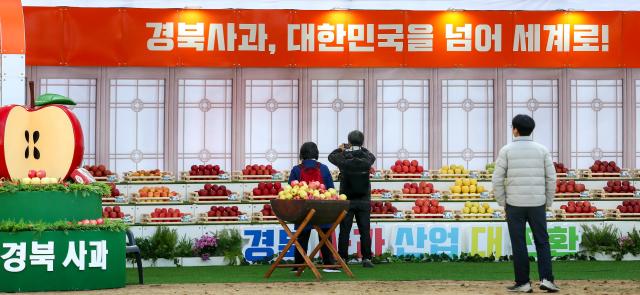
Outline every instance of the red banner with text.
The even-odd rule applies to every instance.
[[[640,12],[492,11],[348,11],[342,10],[320,11],[284,10],[220,10],[24,7],[28,65],[108,66],[309,67],[640,67],[640,56],[637,51],[640,41],[633,36],[640,25]]]

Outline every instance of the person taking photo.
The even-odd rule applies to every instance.
[[[374,267],[371,261],[372,255],[371,248],[370,225],[370,213],[371,185],[369,175],[370,168],[376,160],[375,156],[362,146],[364,142],[364,134],[356,130],[348,133],[348,144],[343,144],[331,153],[328,158],[331,163],[338,167],[341,174],[340,193],[345,194],[350,202],[350,207],[346,216],[340,224],[340,229],[338,246],[339,254],[347,262],[348,256],[349,239],[353,223],[354,215],[360,234],[362,261],[363,267]]]

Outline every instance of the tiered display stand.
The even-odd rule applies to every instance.
[[[57,291],[105,289],[124,287],[126,279],[125,268],[125,232],[102,230],[98,227],[94,230],[40,231],[0,232],[0,240],[3,248],[0,248],[0,256],[7,255],[7,244],[24,246],[24,253],[15,253],[4,260],[0,274],[0,292]],[[101,195],[83,191],[71,192],[51,191],[20,191],[0,193],[0,221],[44,222],[49,223],[64,221],[76,222],[80,220],[101,218]],[[53,245],[53,252],[40,258],[52,260],[52,267],[34,263],[34,259],[43,249],[34,249],[34,243],[41,245]],[[66,264],[62,263],[70,256],[78,255],[79,261]],[[99,266],[90,263],[105,258]],[[7,264],[18,268],[11,271],[6,269]],[[95,245],[105,245],[104,249]]]
[[[239,197],[232,200],[221,198],[202,199],[193,197],[192,193],[201,189],[203,185],[212,181],[186,181],[162,182],[157,184],[122,182],[116,183],[117,188],[125,195],[129,196],[145,186],[154,185],[163,185],[178,193],[182,199],[174,203],[134,203],[131,198],[128,204],[120,205],[122,212],[132,216],[135,222],[130,228],[137,237],[150,237],[156,230],[157,226],[168,226],[177,230],[179,235],[189,238],[197,238],[206,233],[213,233],[223,229],[238,229],[243,238],[261,243],[263,238],[246,234],[260,231],[264,234],[275,233],[276,237],[285,236],[276,217],[263,216],[260,211],[270,202],[269,198],[259,199],[251,197],[251,192],[261,180],[232,179],[225,181],[218,181],[214,183],[224,185]],[[430,225],[460,227],[463,235],[467,234],[468,225],[475,222],[484,226],[501,226],[505,224],[504,216],[462,216],[455,213],[463,210],[466,202],[478,202],[487,203],[496,211],[502,208],[495,202],[491,179],[481,177],[483,172],[477,174],[478,183],[486,188],[486,193],[482,195],[461,194],[451,195],[448,191],[456,178],[438,178],[433,175],[429,178],[391,179],[386,175],[372,178],[371,189],[385,189],[390,192],[384,197],[380,194],[371,198],[378,201],[390,202],[403,214],[372,215],[372,228],[383,228],[382,235],[393,232],[393,226],[432,226]],[[586,223],[599,225],[604,223],[611,224],[626,232],[638,224],[640,215],[632,214],[619,214],[612,212],[623,200],[640,199],[640,195],[612,196],[603,196],[597,192],[605,187],[610,179],[593,175],[586,177],[581,173],[563,178],[585,184],[588,194],[571,194],[558,195],[548,214],[549,228],[570,226],[577,228]],[[413,214],[412,209],[417,198],[429,199],[427,195],[421,196],[400,195],[404,182],[429,181],[440,194],[436,196],[431,195],[431,199],[437,199],[447,214]],[[185,213],[191,213],[193,218],[190,222],[149,224],[144,222],[143,216],[152,212],[156,208],[173,208]],[[588,200],[596,207],[603,210],[607,214],[565,218],[565,214],[556,214],[556,210],[569,201],[584,201]],[[221,205],[237,206],[240,212],[246,213],[246,219],[236,218],[204,218],[211,207]],[[256,246],[268,252],[273,249],[273,254],[279,254],[285,244],[279,245],[276,238],[273,246],[265,245]],[[632,173],[633,178],[624,178],[621,174],[619,180],[629,180],[635,187],[640,187],[640,179],[637,173]],[[461,251],[468,251],[467,246],[461,245]],[[252,247],[244,245],[243,252]],[[388,240],[392,236],[382,236]],[[254,257],[252,261],[263,259]],[[339,189],[339,182],[334,183]],[[108,203],[103,206],[114,206]],[[357,239],[357,235],[350,238]]]

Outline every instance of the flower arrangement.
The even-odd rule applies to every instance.
[[[218,239],[216,235],[205,234],[198,239],[196,239],[193,248],[194,253],[201,257],[202,260],[205,261],[209,260],[211,256],[213,256],[218,246]]]

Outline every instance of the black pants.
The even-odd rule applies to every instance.
[[[344,259],[348,258],[349,239],[354,217],[355,215],[356,222],[360,233],[361,253],[364,259],[372,259],[371,247],[370,226],[370,200],[351,200],[350,204],[350,208],[340,225],[339,241],[338,246],[340,256]]]
[[[307,253],[308,256],[312,250],[313,249],[308,249],[308,244],[312,230],[297,229],[302,231],[298,238],[298,241],[302,247]],[[326,244],[321,247],[322,260],[324,265],[335,265],[334,261],[333,256],[330,250]],[[305,264],[304,260],[299,252],[296,247],[294,250],[295,262],[297,264]],[[328,229],[322,229],[325,234],[328,232]],[[310,259],[314,259],[311,256]]]
[[[532,232],[538,260],[538,265],[539,279],[554,280],[552,272],[550,245],[547,229],[546,214],[546,210],[544,205],[539,207],[518,207],[507,205],[506,207],[507,221],[511,243],[513,251],[513,261],[516,285],[530,282],[529,273],[530,269],[526,241],[526,224],[528,223]]]

